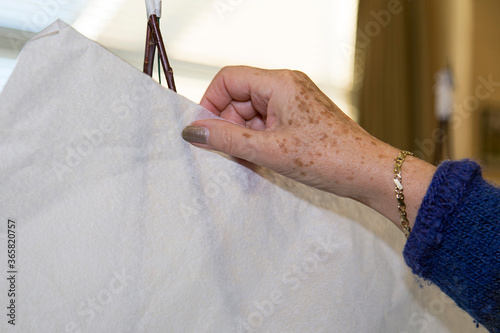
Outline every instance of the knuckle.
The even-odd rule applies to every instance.
[[[231,75],[231,73],[234,69],[234,66],[224,66],[224,67],[220,69],[216,76],[216,78],[218,78],[220,79],[226,76]]]
[[[283,70],[282,74],[284,79],[285,80],[294,86],[298,85],[301,86],[307,86],[311,84],[312,82],[308,75],[301,71],[295,70]]]
[[[231,70],[233,67],[234,66],[225,66],[221,68],[220,71],[222,73],[224,73]]]
[[[307,74],[304,73],[304,72],[297,70],[293,70],[292,72],[295,77],[298,77],[304,79],[308,78]]]
[[[297,70],[287,70],[287,75],[293,79],[301,81],[307,80],[310,78],[304,72]]]
[[[232,132],[226,129],[225,128],[222,132],[222,137],[221,135],[222,141],[222,147],[223,151],[230,155],[234,156],[235,155],[237,151],[237,147],[234,141],[234,137]]]

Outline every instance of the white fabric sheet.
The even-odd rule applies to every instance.
[[[145,0],[147,16],[149,19],[149,16],[154,14],[158,17],[161,17],[161,4],[162,4],[161,0]]]
[[[351,201],[309,188],[264,169],[251,170],[224,156],[192,147],[180,138],[183,127],[196,119],[212,115],[196,104],[160,86],[150,78],[61,22],[56,22],[26,44],[13,75],[0,95],[0,267],[2,276],[0,284],[1,331],[37,332],[454,332],[475,329],[471,319],[435,288],[426,286],[421,288],[400,257],[405,237],[390,223],[369,209]],[[7,268],[8,219],[15,222],[16,255],[14,267]],[[9,301],[15,301],[15,326],[9,324]],[[14,298],[7,295],[12,283],[8,279],[10,270],[14,270]]]

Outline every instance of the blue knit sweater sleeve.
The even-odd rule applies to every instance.
[[[404,258],[415,274],[435,284],[478,322],[491,332],[500,332],[500,189],[489,184],[482,178],[479,164],[465,160],[456,162],[450,161],[442,163],[438,168],[420,208],[414,227],[403,252]]]

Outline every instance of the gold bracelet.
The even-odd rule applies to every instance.
[[[396,198],[398,202],[398,208],[400,217],[400,221],[405,235],[408,238],[410,234],[411,230],[407,216],[406,207],[404,199],[401,168],[405,159],[407,155],[413,156],[418,158],[418,156],[411,152],[403,150],[395,159],[394,178]]]

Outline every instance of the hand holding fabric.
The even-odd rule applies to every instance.
[[[303,183],[338,195],[355,199],[375,209],[399,225],[394,193],[393,174],[394,157],[398,155],[399,150],[374,138],[346,115],[303,73],[289,70],[266,70],[248,67],[226,67],[220,71],[208,88],[200,104],[225,120],[198,120],[183,131],[184,138],[197,146],[223,152],[268,168]],[[412,162],[405,172],[418,180],[413,187],[418,192],[410,218],[414,219],[420,203],[434,171],[434,167],[411,157]],[[409,189],[406,194],[412,202],[414,189]]]

